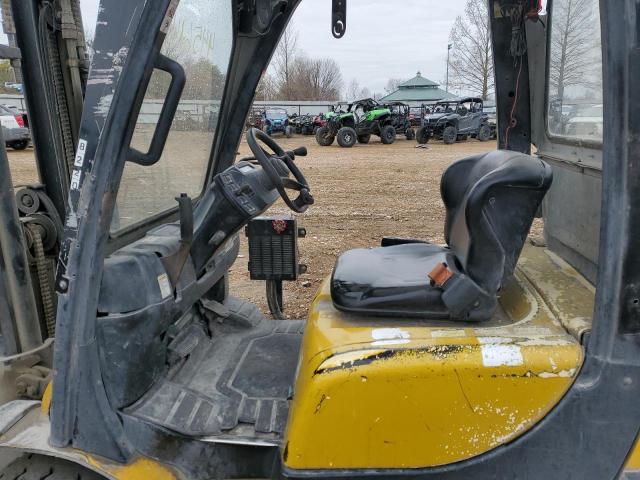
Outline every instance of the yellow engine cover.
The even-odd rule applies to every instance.
[[[578,341],[569,334],[521,272],[516,281],[501,293],[501,307],[494,320],[481,324],[467,324],[399,319],[369,318],[339,312],[332,304],[328,281],[324,283],[312,305],[302,347],[297,380],[284,444],[283,461],[288,469],[418,468],[449,464],[482,454],[523,434],[547,414],[568,390],[582,363],[583,351]]]

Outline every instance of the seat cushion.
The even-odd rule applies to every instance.
[[[450,316],[441,298],[442,290],[431,286],[428,275],[438,263],[447,263],[451,269],[455,271],[455,261],[450,250],[444,247],[428,244],[404,244],[394,246],[366,249],[358,249],[347,251],[338,258],[332,277],[331,293],[334,304],[338,309],[349,312],[380,316],[413,317],[436,319],[446,319]]]

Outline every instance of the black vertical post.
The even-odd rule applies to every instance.
[[[511,150],[529,154],[531,150],[531,129],[528,56],[526,50],[516,57],[505,53],[510,51],[514,33],[521,29],[520,34],[525,36],[524,27],[524,12],[522,19],[518,17],[518,24],[514,25],[511,18],[499,6],[498,0],[490,0],[488,5],[491,31],[494,63],[497,113],[498,143],[498,148]]]
[[[47,65],[39,46],[41,42],[38,25],[39,11],[37,0],[12,0],[13,19],[15,25],[17,42],[21,52],[22,75],[24,79],[23,88],[29,117],[29,121],[40,177],[44,184],[46,192],[53,202],[60,216],[64,219],[68,194],[70,173],[67,167],[60,125],[52,90],[53,86],[47,79]]]
[[[3,267],[1,272],[4,276],[1,283],[4,288],[0,293],[6,292],[6,299],[3,303],[10,306],[15,332],[11,332],[15,339],[18,349],[22,352],[36,348],[42,344],[42,332],[37,310],[25,247],[25,238],[19,218],[8,160],[4,144],[4,137],[0,128],[0,186],[0,249]],[[6,335],[4,328],[9,328],[6,322],[2,322],[3,334]]]

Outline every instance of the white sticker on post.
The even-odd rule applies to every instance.
[[[513,366],[518,366],[523,365],[524,361],[520,347],[515,345],[493,344],[488,344],[484,345],[481,345],[481,349],[483,364],[486,367]]]
[[[79,139],[78,144],[77,150],[74,162],[74,166],[77,167],[82,167],[84,162],[85,155],[86,153],[87,141],[83,139]]]
[[[158,276],[157,278],[162,298],[164,299],[172,295],[172,290],[170,282],[166,273]]]

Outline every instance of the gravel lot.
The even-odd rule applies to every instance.
[[[438,142],[430,144],[425,148],[416,148],[416,141],[408,141],[401,137],[392,145],[382,145],[375,136],[369,145],[357,145],[350,149],[343,149],[335,144],[330,147],[319,147],[312,136],[296,136],[290,139],[276,136],[276,140],[287,150],[303,145],[308,147],[309,155],[296,160],[309,182],[316,202],[306,213],[298,216],[299,225],[306,228],[308,236],[300,241],[301,262],[308,266],[308,273],[302,275],[298,282],[285,284],[285,313],[292,318],[304,318],[309,304],[322,280],[329,275],[337,257],[343,251],[357,247],[377,246],[384,235],[415,237],[435,242],[443,242],[443,228],[444,208],[440,198],[439,183],[442,172],[455,160],[495,148],[495,143],[470,140],[450,146]],[[251,299],[267,312],[263,282],[250,282],[247,268],[248,256],[244,237],[240,255],[231,272],[231,291],[233,295]],[[183,132],[181,140],[167,144],[174,153],[168,162],[179,160],[178,169],[180,175],[191,176],[184,160],[196,149],[194,156],[201,158],[207,144]],[[8,150],[15,185],[38,181],[32,149],[21,152]],[[126,188],[139,187],[150,181],[148,177],[138,183],[132,178],[128,178]],[[289,210],[279,201],[268,213],[285,213]],[[247,145],[243,141],[239,154],[243,156],[250,154]],[[537,220],[532,233],[538,234],[542,225]],[[163,171],[175,176],[177,172],[164,166]],[[167,198],[172,205],[174,194]]]

